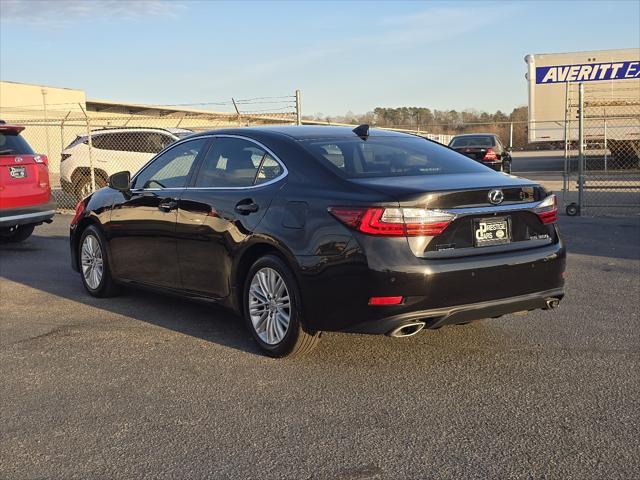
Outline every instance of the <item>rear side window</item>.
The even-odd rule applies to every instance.
[[[450,146],[455,148],[462,147],[491,147],[495,146],[494,137],[490,136],[465,136],[459,137],[453,139]]]
[[[255,184],[260,184],[268,182],[277,178],[283,174],[283,169],[281,165],[267,153],[265,156],[259,171],[255,180]]]
[[[0,132],[0,155],[33,155],[34,152],[29,145],[26,140],[17,133],[5,132]]]
[[[472,160],[434,142],[416,137],[369,137],[366,141],[357,137],[326,140],[305,140],[301,143],[312,155],[330,168],[348,178],[371,177],[381,177],[486,172],[487,168]]]
[[[99,135],[92,135],[91,142],[91,146],[96,149],[117,151],[122,149],[120,147],[123,143],[121,138],[121,134],[101,134]]]
[[[140,131],[141,132],[124,132],[104,133],[93,136],[92,141],[92,146],[98,149],[125,152],[148,153],[158,153],[173,142],[173,138],[167,135],[161,133]]]

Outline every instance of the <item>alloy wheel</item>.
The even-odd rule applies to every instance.
[[[102,280],[103,274],[103,260],[101,248],[98,239],[89,233],[83,240],[81,251],[81,263],[82,273],[86,283],[90,288],[94,290],[98,288]]]
[[[273,268],[265,267],[255,273],[251,281],[248,294],[248,306],[250,318],[254,329],[260,339],[267,344],[276,345],[284,339],[290,323],[291,309],[290,296],[285,282],[281,275]]]

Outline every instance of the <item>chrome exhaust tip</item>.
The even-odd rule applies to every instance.
[[[397,327],[390,331],[387,335],[395,338],[408,337],[412,336],[416,334],[422,330],[425,326],[425,322],[414,322],[402,325]]]
[[[554,309],[558,307],[560,302],[560,300],[556,298],[548,298],[546,301],[546,308],[549,309]]]

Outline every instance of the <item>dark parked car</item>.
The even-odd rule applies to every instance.
[[[72,262],[91,296],[113,295],[118,284],[140,285],[218,302],[243,316],[258,345],[269,355],[278,356],[306,352],[316,343],[321,331],[343,331],[408,336],[422,330],[515,312],[556,307],[564,294],[565,249],[556,230],[557,200],[535,182],[499,174],[441,145],[419,137],[359,127],[290,127],[239,128],[198,134],[171,145],[153,159],[130,180],[128,171],[112,175],[108,186],[79,202],[71,227],[70,243]]]
[[[512,159],[510,149],[506,148],[498,136],[494,134],[466,134],[454,136],[450,142],[449,147],[464,155],[477,161],[497,171],[501,171],[507,173],[511,173],[511,169]]]

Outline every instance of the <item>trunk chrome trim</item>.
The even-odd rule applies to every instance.
[[[469,207],[461,208],[440,209],[442,211],[456,215],[487,214],[499,212],[502,213],[512,211],[532,210],[538,207],[543,201],[537,201],[535,202],[505,204],[494,206]]]

